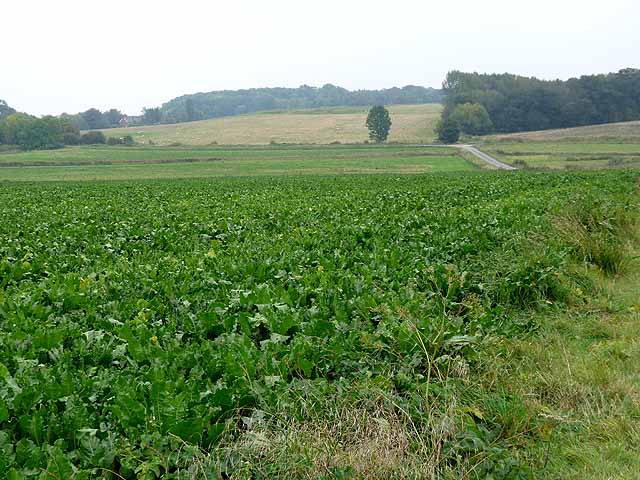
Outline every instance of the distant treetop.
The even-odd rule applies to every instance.
[[[16,113],[16,110],[12,108],[8,105],[6,101],[0,99],[0,118],[8,116],[14,113]]]

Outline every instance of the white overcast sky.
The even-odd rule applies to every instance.
[[[0,0],[0,97],[19,110],[38,115],[80,112],[94,106],[101,109],[118,108],[131,115],[139,112],[143,106],[157,106],[180,94],[215,90],[270,86],[322,85],[328,82],[351,89],[382,88],[409,84],[439,87],[448,70],[515,73],[550,79],[613,71],[640,65],[640,2],[636,0],[456,0],[330,0],[316,1],[294,0],[171,0],[111,0],[107,3],[82,0]]]

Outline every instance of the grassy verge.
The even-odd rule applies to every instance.
[[[392,173],[397,174],[424,173],[473,170],[474,166],[449,148],[428,148],[392,145],[339,145],[318,147],[295,145],[294,146],[226,147],[73,147],[52,151],[38,151],[0,154],[0,180],[113,180],[267,175],[268,176],[314,174]]]
[[[539,318],[540,330],[534,337],[505,343],[496,348],[487,359],[486,381],[512,398],[520,398],[523,406],[520,422],[526,416],[536,418],[540,433],[538,438],[529,440],[524,449],[532,459],[543,459],[537,478],[593,479],[612,478],[636,479],[640,468],[640,346],[637,335],[640,318],[640,276],[637,272],[640,268],[636,261],[633,273],[617,278],[598,277],[597,284],[602,292],[583,307]]]

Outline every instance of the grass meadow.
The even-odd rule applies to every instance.
[[[425,148],[421,147],[361,145],[357,146],[336,145],[320,147],[311,146],[207,147],[72,147],[54,151],[39,151],[0,154],[0,180],[113,180],[171,178],[192,178],[265,175],[269,176],[319,174],[324,175],[376,173],[381,174],[408,174],[465,171],[477,169],[474,165],[447,148]]]

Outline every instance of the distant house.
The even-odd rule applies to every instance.
[[[124,128],[129,127],[129,119],[127,116],[123,116],[120,120],[119,122],[119,126]]]

